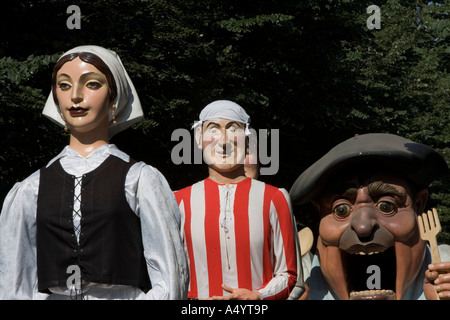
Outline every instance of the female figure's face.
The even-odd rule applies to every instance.
[[[77,132],[84,133],[96,130],[107,130],[109,123],[109,116],[112,103],[109,98],[110,92],[106,76],[93,65],[83,61],[78,57],[73,60],[66,62],[57,73],[56,78],[56,93],[60,108],[65,121],[71,132]]]

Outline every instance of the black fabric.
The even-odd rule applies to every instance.
[[[66,173],[62,168],[59,161],[55,161],[50,167],[41,169],[37,211],[37,246],[38,290],[42,292],[49,292],[48,288],[66,286],[67,279],[72,273],[67,273],[67,269],[71,264],[80,266],[82,280],[105,284],[127,285],[137,287],[146,293],[151,287],[143,251],[140,220],[128,205],[125,195],[124,188],[126,175],[129,169],[135,162],[131,161],[128,163],[114,156],[109,156],[98,168],[82,176],[81,205],[81,233],[78,245],[75,234],[72,217],[74,194],[74,177]]]

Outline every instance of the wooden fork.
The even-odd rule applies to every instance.
[[[437,211],[434,207],[431,212],[429,209],[428,212],[417,216],[417,218],[420,234],[422,239],[428,241],[430,247],[432,259],[432,263],[441,262],[436,238],[437,234],[441,231],[441,226],[437,212]],[[438,294],[437,296],[438,300],[439,298]]]

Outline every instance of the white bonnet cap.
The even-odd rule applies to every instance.
[[[77,52],[87,52],[92,53],[99,57],[109,68],[114,78],[117,89],[117,95],[114,102],[116,106],[115,115],[116,124],[114,125],[110,114],[109,137],[110,137],[126,129],[139,121],[143,118],[143,113],[140,101],[134,86],[125,69],[119,57],[114,51],[99,46],[89,45],[84,46],[79,46],[72,49],[63,54],[59,59],[69,54]],[[52,92],[50,92],[43,111],[44,115],[59,125],[64,126],[64,122],[61,117],[59,107],[54,101]]]
[[[205,121],[216,119],[226,119],[231,120],[245,124],[245,134],[248,135],[250,134],[249,125],[250,121],[250,117],[242,107],[236,103],[228,100],[218,100],[211,103],[204,107],[200,114],[198,122],[197,120],[192,127],[193,129],[199,127]]]

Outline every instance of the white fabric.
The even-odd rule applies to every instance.
[[[216,119],[225,119],[234,121],[239,122],[245,124],[245,134],[249,136],[250,132],[249,129],[250,117],[242,107],[234,102],[227,100],[218,100],[211,103],[204,107],[199,116],[199,120],[194,123],[192,129],[199,127],[205,121]]]
[[[180,213],[174,196],[165,178],[157,169],[142,162],[138,162],[131,167],[126,177],[125,195],[130,207],[141,220],[144,255],[147,262],[147,267],[152,286],[151,290],[145,294],[139,289],[127,286],[88,283],[83,285],[84,295],[87,299],[182,299],[186,298],[189,281],[188,265],[180,234]],[[15,184],[5,199],[0,216],[0,299],[69,299],[70,292],[68,288],[52,288],[53,294],[49,295],[37,292],[36,235],[36,212],[40,172],[37,171],[23,181]],[[66,173],[79,176],[95,169],[111,154],[129,162],[129,156],[118,149],[115,145],[109,144],[98,148],[86,157],[80,155],[68,146],[47,165],[59,160]]]
[[[117,88],[117,94],[115,102],[116,107],[115,114],[116,124],[113,124],[112,116],[110,114],[109,136],[111,137],[119,132],[124,130],[141,120],[143,117],[143,113],[140,101],[137,93],[133,84],[118,55],[113,51],[97,46],[89,45],[76,47],[63,54],[59,59],[71,53],[80,52],[89,52],[98,56],[109,68],[115,80]],[[43,111],[43,114],[59,125],[64,126],[64,122],[61,117],[59,107],[54,101],[52,92],[50,92]]]
[[[81,195],[82,183],[82,179],[83,175],[75,177],[74,182],[74,199],[72,216],[75,234],[77,241],[78,244],[81,231],[81,220],[82,216],[81,207]]]

